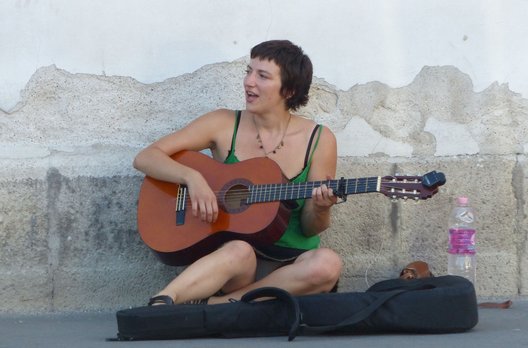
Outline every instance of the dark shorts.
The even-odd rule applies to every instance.
[[[292,263],[302,254],[308,250],[283,247],[273,245],[269,246],[259,247],[254,247],[254,249],[258,259],[257,263],[256,280],[262,279],[263,278],[279,268]],[[337,292],[338,282],[337,282],[330,292]]]
[[[293,262],[300,255],[309,250],[291,248],[278,246],[274,245],[264,246],[254,247],[255,252],[258,258],[266,260],[282,262],[289,263]]]

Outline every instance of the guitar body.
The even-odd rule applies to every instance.
[[[257,184],[280,183],[285,182],[279,167],[275,162],[267,158],[256,158],[233,164],[223,164],[201,153],[189,151],[182,151],[172,156],[173,159],[200,172],[218,197],[219,212],[217,221],[213,223],[204,222],[193,216],[190,199],[186,198],[183,212],[181,210],[178,225],[176,207],[182,196],[180,185],[157,180],[147,176],[142,183],[138,204],[138,228],[141,238],[157,255],[163,263],[170,265],[186,265],[215,250],[227,241],[234,240],[245,240],[254,245],[269,245],[279,240],[286,229],[291,211],[279,201],[250,204],[245,204],[248,186]]]

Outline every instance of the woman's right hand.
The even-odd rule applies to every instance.
[[[193,216],[200,218],[204,222],[212,223],[216,221],[218,217],[218,207],[217,196],[212,190],[207,182],[201,174],[197,171],[193,171],[193,173],[188,176],[186,182],[189,192],[189,196],[191,200],[192,212]]]

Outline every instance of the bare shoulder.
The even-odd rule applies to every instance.
[[[319,132],[319,135],[315,134],[314,143],[313,141],[312,148],[314,149],[311,168],[309,174],[309,180],[323,180],[329,177],[334,177],[335,175],[337,163],[337,145],[336,138],[331,129],[326,126],[321,125]],[[315,128],[315,121],[313,126]]]
[[[220,135],[223,130],[231,129],[235,119],[235,113],[233,110],[223,109],[218,109],[207,113],[200,116],[194,120],[187,126],[185,128],[190,129],[194,137],[198,134],[208,137],[211,140],[215,140],[214,138],[218,135]]]
[[[322,125],[321,136],[321,138],[323,142],[327,142],[332,146],[336,146],[336,139],[335,135],[332,131],[331,129],[326,126]]]
[[[235,113],[233,110],[225,109],[216,109],[205,114],[199,117],[190,123],[205,123],[209,125],[213,125],[216,126],[224,124],[229,120],[233,120]]]
[[[317,143],[317,147],[314,153],[314,160],[318,161],[319,159],[323,158],[327,161],[333,162],[337,161],[337,145],[336,138],[334,134],[327,126],[321,125],[320,135]]]
[[[218,142],[228,134],[232,129],[232,125],[234,122],[234,111],[225,109],[218,109],[202,115],[195,119],[186,126],[158,140],[158,141],[152,144],[169,154],[175,153],[182,150],[192,150],[199,151],[208,148],[212,148],[216,147]]]
[[[315,121],[304,116],[296,115],[296,119],[300,126],[300,128],[307,137],[311,137],[313,131],[317,125]],[[320,142],[327,143],[327,141],[330,145],[335,144],[336,140],[335,136],[331,129],[324,125],[320,125],[321,129]]]

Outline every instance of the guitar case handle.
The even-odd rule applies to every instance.
[[[299,329],[301,320],[301,314],[299,304],[296,298],[286,291],[282,289],[273,287],[264,287],[262,288],[254,289],[242,296],[241,301],[242,302],[248,303],[257,299],[261,298],[265,298],[269,297],[274,298],[286,304],[288,312],[292,314],[293,318],[288,335],[288,340],[291,341],[295,338]]]

